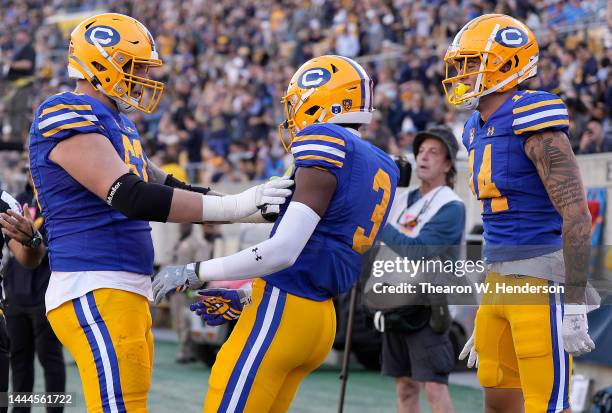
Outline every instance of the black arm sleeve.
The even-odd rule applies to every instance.
[[[123,175],[115,181],[109,190],[106,200],[109,205],[131,219],[161,222],[166,222],[169,214],[174,190],[170,187],[158,184],[146,182],[136,175],[130,172]]]
[[[188,191],[201,193],[206,195],[210,190],[210,188],[206,188],[202,187],[192,186],[181,181],[175,178],[172,174],[168,174],[165,180],[164,185],[169,187],[176,188]]]

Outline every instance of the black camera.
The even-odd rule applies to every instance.
[[[410,184],[412,169],[412,165],[405,156],[400,155],[393,158],[400,172],[400,179],[399,177],[398,187],[408,187]]]

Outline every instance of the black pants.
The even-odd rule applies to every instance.
[[[11,302],[6,309],[6,319],[10,341],[10,364],[12,372],[12,392],[32,392],[34,385],[34,356],[37,352],[39,361],[43,368],[45,380],[45,392],[64,392],[66,384],[66,374],[62,346],[52,330],[45,313],[45,306],[29,307],[22,307]],[[48,413],[61,413],[64,408],[47,408]],[[11,411],[21,413],[30,412],[30,408],[19,408]]]
[[[9,341],[4,316],[0,315],[0,392],[8,392],[9,372]],[[6,413],[8,409],[5,407],[0,407],[0,413]]]

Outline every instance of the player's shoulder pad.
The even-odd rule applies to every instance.
[[[566,106],[562,99],[557,95],[543,91],[523,91],[513,97],[514,102],[512,110],[512,116],[513,120],[512,125],[514,131],[516,135],[528,134],[532,134],[539,131],[550,130],[562,130],[567,133],[569,122],[569,118]]]
[[[98,117],[94,112],[91,101],[86,99],[84,96],[73,92],[65,92],[51,96],[42,103],[36,113],[36,120],[39,132],[43,138],[47,138],[62,139],[76,134],[87,133],[100,133],[100,122]]]
[[[314,124],[308,126],[299,132],[293,140],[291,146],[291,152],[295,160],[295,167],[319,167],[327,169],[338,169],[343,167],[349,145],[347,141],[347,137],[341,126],[330,124]]]

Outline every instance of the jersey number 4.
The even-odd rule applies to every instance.
[[[495,184],[492,179],[492,164],[491,153],[492,151],[491,144],[487,144],[484,149],[482,160],[477,178],[478,192],[475,191],[473,178],[475,150],[471,150],[469,156],[469,185],[473,193],[482,201],[487,198],[491,199],[491,208],[492,212],[501,212],[509,209],[508,204],[507,197],[501,195],[501,193]]]
[[[372,228],[369,235],[366,235],[364,227],[358,226],[353,236],[353,242],[352,249],[361,254],[365,253],[372,245],[380,228],[381,224],[389,206],[389,202],[391,194],[391,183],[389,175],[383,169],[378,169],[377,173],[375,174],[372,188],[374,192],[378,193],[382,188],[383,194],[381,201],[375,205],[370,220],[372,223]]]

